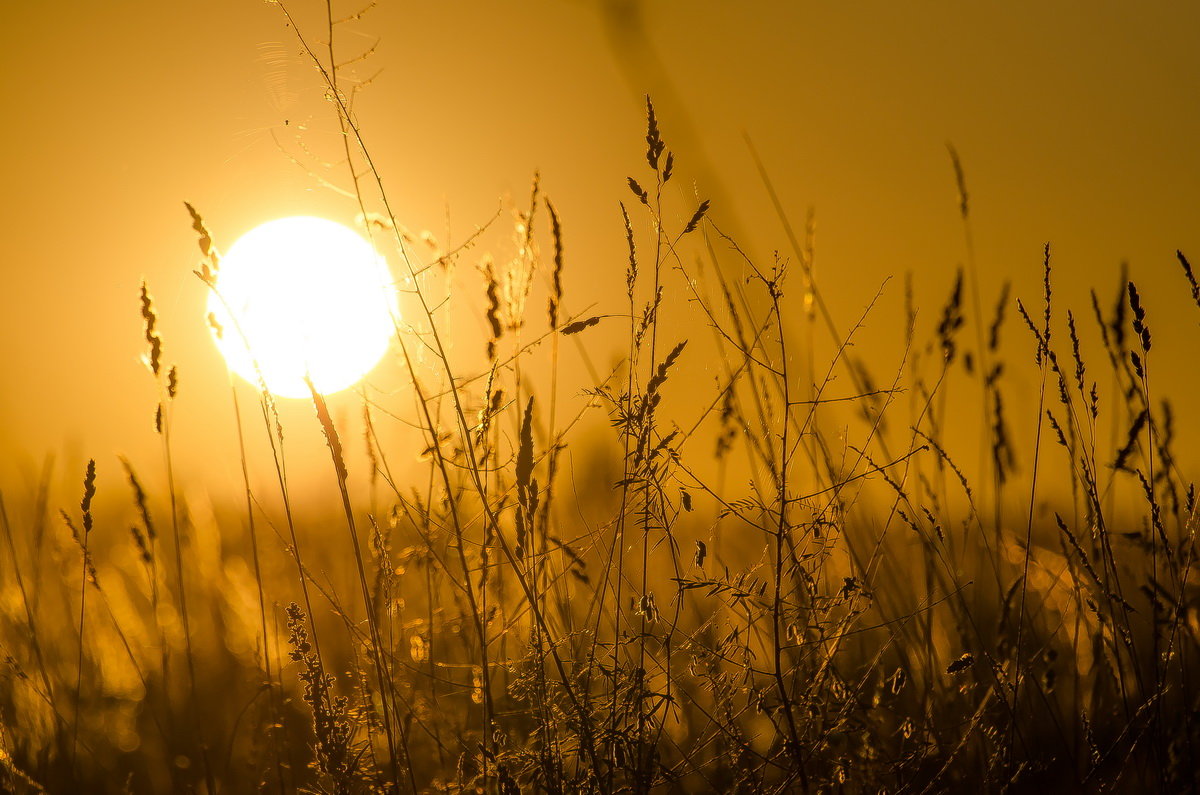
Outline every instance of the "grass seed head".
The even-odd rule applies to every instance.
[[[647,114],[647,133],[646,137],[647,145],[647,161],[651,169],[658,171],[660,157],[662,156],[665,146],[661,136],[651,98],[648,94],[646,98]]]
[[[551,276],[552,278],[551,292],[548,303],[548,312],[550,328],[555,330],[558,326],[559,309],[563,294],[562,278],[563,266],[563,246],[561,222],[559,216],[550,200],[546,197],[545,204],[550,215],[554,248],[554,264]]]
[[[96,493],[96,465],[94,459],[89,459],[86,469],[83,483],[84,493],[81,502],[83,525],[85,536],[93,529],[92,503]]]
[[[152,299],[146,283],[143,279],[140,289],[141,312],[144,323],[144,336],[149,347],[146,362],[152,373],[157,377],[160,371],[161,365],[162,341],[156,330],[157,318]]]

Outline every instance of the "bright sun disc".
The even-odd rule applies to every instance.
[[[290,217],[262,224],[239,239],[222,258],[215,291],[211,292],[207,308],[216,321],[214,339],[230,368],[252,384],[260,384],[259,373],[271,393],[285,397],[305,397],[311,394],[304,377],[309,376],[316,390],[324,395],[344,389],[362,379],[380,360],[388,347],[398,314],[395,289],[385,261],[360,235],[337,223],[316,217]]]

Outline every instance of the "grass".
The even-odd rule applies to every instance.
[[[427,257],[394,218],[335,60],[332,14],[326,53],[304,46],[332,90],[359,209],[377,243],[400,263],[412,320],[396,323],[395,360],[412,386],[390,405],[359,392],[365,455],[352,457],[324,396],[312,391],[315,420],[327,444],[332,505],[300,499],[288,478],[287,434],[271,395],[259,388],[255,413],[231,390],[244,486],[243,501],[207,512],[175,484],[170,411],[179,384],[148,288],[141,287],[147,363],[161,395],[153,409],[162,462],[89,461],[76,496],[53,494],[49,470],[34,495],[0,494],[4,599],[0,606],[0,780],[7,791],[523,792],[727,791],[1187,790],[1198,786],[1196,490],[1175,459],[1177,419],[1153,386],[1152,302],[1128,279],[1077,314],[1056,304],[1050,246],[1044,254],[1044,292],[1033,304],[1003,291],[987,314],[975,267],[965,177],[952,149],[969,255],[931,329],[910,304],[901,333],[904,354],[892,371],[877,373],[853,353],[875,302],[848,327],[828,309],[813,269],[812,234],[785,225],[790,251],[763,265],[720,230],[719,209],[699,200],[675,212],[674,158],[648,100],[645,154],[621,211],[628,255],[623,307],[572,315],[570,218],[560,216],[535,179],[527,206],[513,212],[512,242],[479,258],[482,277],[466,295],[452,273],[476,241]],[[203,260],[196,275],[213,290],[221,255],[199,212],[188,206]],[[451,307],[463,302],[487,332],[468,350],[450,345]],[[587,339],[624,339],[616,366],[596,372]],[[1014,425],[1016,374],[1036,388],[1037,415]],[[124,511],[95,513],[97,491],[129,489]],[[147,491],[139,471],[157,466],[165,477],[164,492]],[[268,473],[251,471],[249,445],[270,450]],[[1180,289],[1200,293],[1182,252]],[[561,366],[575,342],[585,368]],[[962,425],[979,429],[979,445],[963,445]],[[565,374],[591,368],[587,383],[564,383]]]

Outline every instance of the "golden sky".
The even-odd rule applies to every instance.
[[[1142,287],[1160,358],[1183,389],[1191,388],[1196,321],[1173,255],[1178,247],[1200,261],[1200,73],[1194,49],[1200,6],[1190,2],[865,3],[569,0],[409,3],[385,1],[337,40],[347,56],[379,41],[357,74],[379,74],[355,106],[402,224],[458,240],[492,216],[505,196],[523,203],[535,169],[564,219],[569,249],[567,289],[576,310],[618,311],[624,244],[617,201],[629,198],[623,178],[643,168],[644,94],[653,94],[667,144],[677,152],[681,187],[713,200],[712,217],[760,257],[786,244],[744,140],[751,138],[795,223],[816,209],[818,274],[834,311],[847,320],[858,314],[886,277],[915,272],[922,312],[934,317],[966,252],[946,142],[954,142],[966,170],[977,256],[986,287],[1010,279],[1028,304],[1038,302],[1042,245],[1052,243],[1059,295],[1085,315],[1089,285],[1111,294],[1122,260]],[[357,208],[292,162],[336,151],[336,118],[277,5],[249,0],[67,2],[8,2],[0,26],[0,58],[6,89],[0,145],[4,163],[0,194],[0,374],[0,440],[6,475],[32,468],[44,456],[153,455],[154,384],[144,366],[137,286],[145,277],[160,309],[167,358],[179,365],[182,384],[176,419],[182,444],[195,450],[229,450],[233,439],[223,367],[202,323],[205,290],[191,273],[199,258],[182,201],[194,202],[223,246],[262,221],[303,212],[351,223]],[[291,0],[306,33],[319,40],[319,3]],[[230,479],[237,459],[215,456],[182,464]],[[893,308],[900,298],[899,278],[889,288]]]

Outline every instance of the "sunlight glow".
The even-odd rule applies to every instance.
[[[385,260],[368,242],[347,227],[325,219],[303,216],[280,219],[262,224],[239,239],[221,260],[216,289],[210,295],[207,308],[217,323],[213,338],[231,370],[252,384],[260,385],[256,362],[268,389],[277,396],[300,398],[311,395],[304,376],[309,375],[317,392],[327,394],[342,390],[361,380],[382,358],[394,333],[398,311],[395,288]]]

